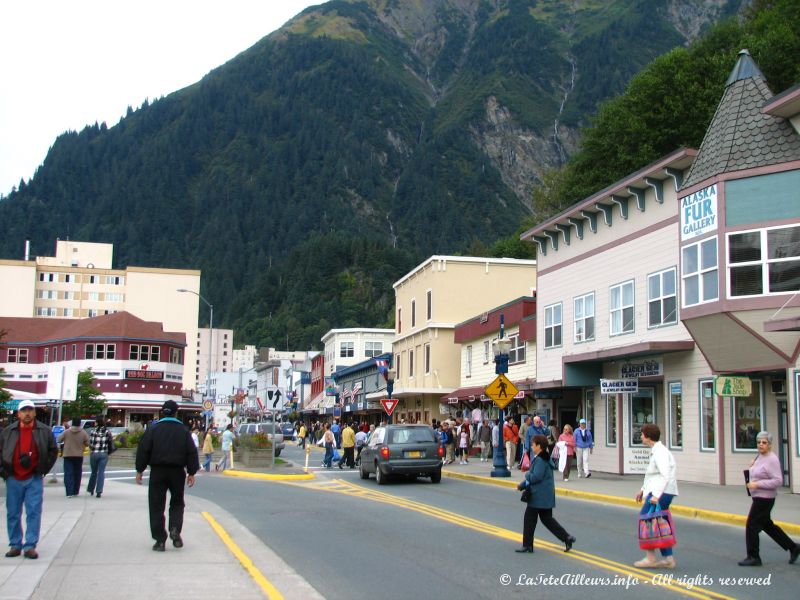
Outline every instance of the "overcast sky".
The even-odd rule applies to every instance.
[[[128,107],[138,108],[146,98],[154,99],[190,85],[276,29],[307,6],[322,4],[324,0],[141,0],[134,2],[119,0],[0,0],[0,195],[7,195],[20,179],[29,180],[58,135],[68,130],[80,130],[87,124],[106,122],[110,127],[117,123]]]

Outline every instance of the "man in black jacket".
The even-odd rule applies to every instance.
[[[6,507],[10,549],[4,556],[9,557],[16,557],[24,553],[25,558],[34,559],[39,558],[36,548],[39,538],[43,497],[43,477],[50,471],[57,459],[57,448],[54,437],[50,428],[36,419],[34,403],[29,400],[22,400],[18,406],[18,421],[5,428],[0,435],[0,451],[2,476],[6,481]],[[26,524],[25,539],[23,545],[22,516],[23,504],[26,512]]]
[[[191,488],[195,483],[195,475],[200,468],[198,454],[188,428],[176,418],[178,407],[176,402],[168,399],[162,407],[162,418],[147,429],[139,444],[136,457],[136,482],[141,485],[143,472],[149,464],[151,469],[150,474],[148,495],[151,535],[155,541],[153,551],[164,551],[167,537],[164,514],[167,489],[170,493],[169,520],[169,536],[176,548],[184,547],[181,536],[184,510],[184,480]]]

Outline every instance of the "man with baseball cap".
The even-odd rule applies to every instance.
[[[183,423],[176,418],[178,407],[176,402],[169,400],[162,405],[162,418],[147,429],[139,444],[136,457],[136,482],[141,485],[143,472],[149,464],[150,470],[148,497],[151,535],[155,541],[152,550],[163,552],[168,534],[175,548],[183,548],[183,541],[181,536],[184,512],[184,482],[193,487],[195,480],[194,476],[200,468],[198,454],[189,430]],[[170,495],[169,518],[169,535],[165,527],[165,516],[166,494],[169,489]]]
[[[57,448],[54,437],[50,428],[36,419],[34,402],[22,399],[17,408],[18,420],[0,432],[0,470],[6,482],[6,498],[7,526],[10,550],[4,555],[10,558],[24,554],[25,558],[34,559],[38,558],[37,546],[39,539],[43,498],[43,477],[50,471],[57,459]],[[25,539],[23,544],[22,515],[23,505],[26,513]]]
[[[580,478],[582,470],[586,478],[592,477],[589,467],[589,457],[593,450],[594,443],[592,433],[587,427],[586,419],[582,418],[579,421],[579,429],[574,434],[576,449],[578,478]]]

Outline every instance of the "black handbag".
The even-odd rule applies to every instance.
[[[117,450],[115,442],[111,433],[112,432],[107,432],[107,454],[110,455],[114,453]]]
[[[522,492],[520,499],[520,501],[524,503],[528,503],[530,500],[532,495],[530,487],[526,487]]]

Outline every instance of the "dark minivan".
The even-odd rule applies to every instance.
[[[416,477],[429,477],[433,483],[440,483],[441,477],[443,451],[431,426],[420,424],[396,424],[376,428],[362,452],[360,459],[360,477],[368,480],[370,473],[375,473],[377,483],[381,485],[386,483],[388,477],[395,474]]]

